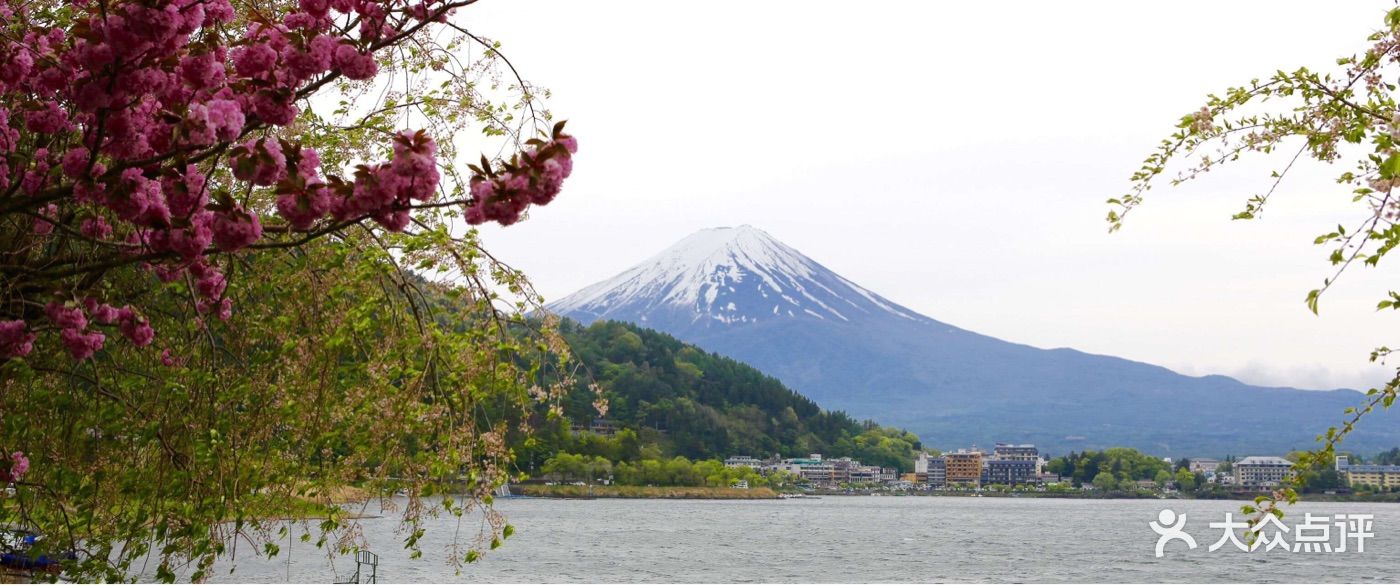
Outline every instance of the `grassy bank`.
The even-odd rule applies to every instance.
[[[560,498],[627,498],[650,499],[777,499],[777,493],[765,487],[747,489],[708,487],[656,486],[589,486],[527,484],[510,486],[513,495]]]
[[[309,489],[289,495],[284,492],[252,494],[245,499],[244,512],[248,517],[259,520],[305,519],[322,519],[327,517],[328,510],[347,504],[359,504],[369,501],[372,496],[370,491],[356,486],[337,486],[329,489]],[[341,510],[341,518],[352,518],[359,517],[358,513],[351,510]]]

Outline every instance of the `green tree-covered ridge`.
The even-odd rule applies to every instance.
[[[827,411],[775,379],[741,362],[702,350],[663,333],[621,322],[598,322],[586,327],[566,320],[559,326],[577,361],[588,370],[563,401],[565,417],[541,430],[528,444],[520,461],[523,471],[538,470],[547,459],[561,452],[599,456],[615,461],[681,456],[693,459],[721,459],[735,454],[801,456],[819,452],[829,457],[851,457],[868,464],[909,470],[920,444],[918,437],[906,431],[879,426],[872,421],[857,421],[841,411]],[[576,434],[569,431],[569,422],[585,424],[597,417],[596,394],[585,377],[601,388],[607,403],[607,419],[636,434],[623,433],[611,440],[588,433]]]

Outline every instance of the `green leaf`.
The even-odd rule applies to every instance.
[[[1388,157],[1379,165],[1378,170],[1383,179],[1391,179],[1400,176],[1400,154],[1395,154]]]

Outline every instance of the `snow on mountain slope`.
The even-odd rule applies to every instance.
[[[718,325],[790,319],[815,319],[848,322],[876,318],[893,318],[919,322],[927,320],[841,277],[756,228],[749,225],[701,230],[658,254],[612,278],[583,289],[548,306],[551,311],[587,321],[609,319],[654,323],[657,319],[694,324]]]

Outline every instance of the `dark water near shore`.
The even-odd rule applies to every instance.
[[[423,539],[423,559],[409,560],[393,517],[363,520],[364,533],[380,557],[380,582],[729,582],[817,582],[1038,581],[1137,582],[1247,581],[1325,582],[1396,581],[1395,560],[1400,552],[1400,504],[1304,503],[1288,508],[1287,527],[1302,521],[1304,514],[1374,514],[1374,537],[1366,540],[1365,551],[1330,553],[1238,551],[1229,545],[1213,553],[1206,550],[1222,533],[1207,526],[1232,511],[1238,519],[1239,502],[1164,500],[1100,500],[934,497],[828,497],[818,500],[756,501],[507,499],[497,504],[519,531],[504,546],[456,575],[444,556],[455,532],[467,539],[476,533],[476,521],[443,518],[434,522]],[[283,555],[274,560],[240,558],[232,575],[224,562],[211,581],[324,582],[348,579],[355,565],[348,557],[331,564],[320,550],[298,543],[283,545]],[[1153,558],[1157,535],[1147,526],[1164,507],[1188,515],[1186,529],[1200,545],[1191,551],[1179,542],[1169,545],[1165,558]]]

